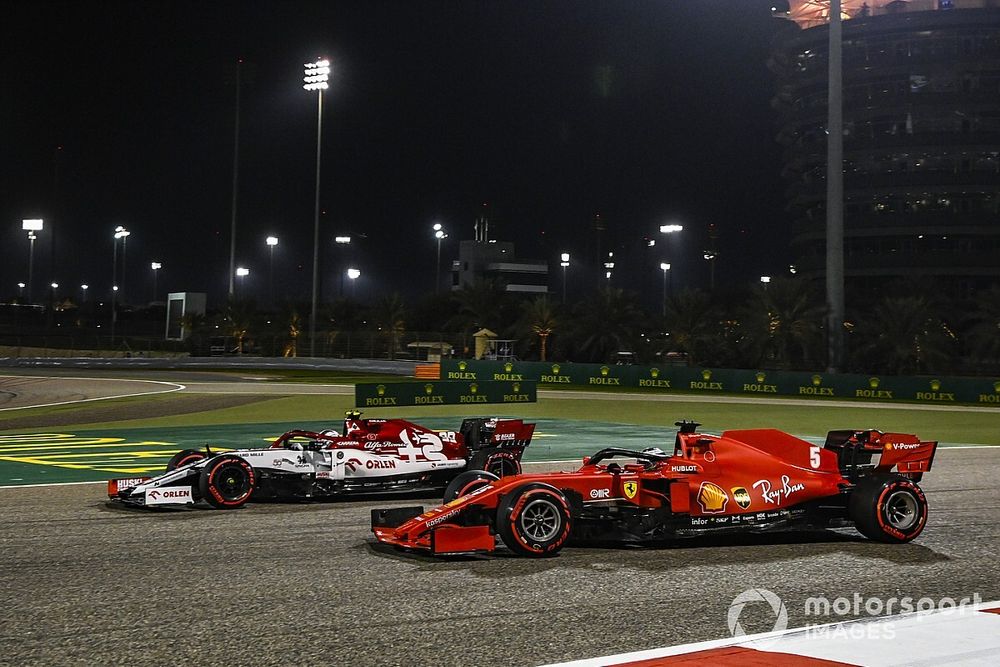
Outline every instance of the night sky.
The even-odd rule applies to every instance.
[[[27,274],[27,243],[19,221],[42,216],[47,224],[36,246],[36,284],[91,285],[93,296],[107,295],[111,284],[113,227],[128,226],[126,293],[131,301],[148,301],[152,293],[150,260],[162,261],[159,291],[208,291],[212,300],[223,297],[227,286],[236,60],[243,58],[238,263],[252,268],[246,291],[263,299],[268,263],[265,235],[281,237],[275,256],[276,285],[285,297],[307,297],[310,288],[317,94],[301,90],[302,63],[327,55],[334,73],[324,100],[322,218],[324,296],[333,297],[341,267],[355,263],[363,272],[357,292],[366,298],[396,289],[411,299],[433,288],[435,243],[429,225],[440,220],[450,233],[441,253],[448,261],[487,201],[496,239],[516,241],[519,256],[549,259],[558,271],[558,252],[569,251],[579,262],[596,251],[590,222],[598,211],[608,224],[604,246],[630,261],[614,283],[639,291],[658,284],[662,247],[644,248],[661,223],[678,222],[686,227],[671,250],[674,285],[707,286],[707,263],[701,259],[709,222],[720,228],[719,285],[743,285],[787,268],[787,215],[783,209],[775,115],[769,105],[775,86],[766,65],[771,39],[787,26],[769,16],[770,3],[755,0],[623,1],[359,1],[347,2],[15,2],[6,4],[0,34],[3,92],[0,96],[0,232],[5,260],[0,268],[0,297],[9,297]],[[338,256],[333,235],[367,235],[346,257]],[[56,234],[55,267],[50,267],[52,230]]]

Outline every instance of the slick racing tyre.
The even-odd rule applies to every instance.
[[[499,451],[489,456],[483,466],[484,470],[499,477],[503,477],[511,475],[516,475],[521,473],[521,464],[517,457],[514,453],[506,451]]]
[[[903,543],[912,540],[922,532],[926,522],[928,507],[924,493],[915,482],[900,476],[882,476],[862,480],[852,492],[849,501],[849,514],[861,534],[873,540],[889,543]]]
[[[477,489],[486,486],[491,482],[500,479],[496,474],[482,470],[470,470],[462,473],[455,477],[448,485],[445,490],[443,502],[448,503]]]
[[[166,471],[170,472],[176,469],[204,459],[206,456],[204,452],[192,449],[188,449],[180,451],[173,455],[167,464]]]
[[[202,470],[199,482],[202,497],[211,505],[219,509],[235,509],[245,504],[253,492],[256,480],[255,471],[249,463],[240,457],[223,455],[216,458]]]
[[[564,495],[553,486],[543,483],[529,483],[517,488],[503,498],[497,509],[496,528],[505,545],[516,554],[533,557],[552,556],[559,552],[569,537],[571,528],[571,515],[569,505]]]

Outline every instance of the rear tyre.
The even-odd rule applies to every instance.
[[[512,452],[506,451],[499,451],[489,456],[486,461],[484,466],[484,470],[499,477],[503,477],[520,474],[522,470],[520,462],[517,457]]]
[[[463,472],[454,478],[445,489],[443,502],[448,503],[479,488],[486,486],[491,482],[500,479],[496,474],[482,470],[472,470]]]
[[[202,470],[199,485],[202,497],[216,509],[235,509],[241,507],[251,498],[256,482],[255,472],[248,462],[238,456],[224,455],[215,458]]]
[[[204,459],[206,456],[204,452],[192,449],[187,449],[179,451],[169,460],[166,469],[167,473],[176,469]]]
[[[553,486],[543,483],[529,483],[520,487],[503,497],[497,509],[496,528],[505,545],[513,552],[523,556],[536,557],[553,556],[559,552],[568,539],[571,531],[571,512],[565,496]]]
[[[926,522],[928,506],[924,493],[914,481],[898,476],[881,476],[863,480],[852,492],[848,506],[850,516],[860,533],[872,540],[889,543],[906,543],[917,537],[922,531]]]

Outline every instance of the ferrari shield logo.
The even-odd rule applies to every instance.
[[[623,491],[626,498],[630,499],[634,499],[638,491],[638,481],[627,481],[623,483]]]

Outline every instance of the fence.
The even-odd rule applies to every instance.
[[[702,368],[666,366],[601,365],[597,364],[445,360],[441,364],[441,379],[469,381],[536,381],[543,387],[578,386],[626,388],[641,391],[683,392],[709,394],[765,395],[839,399],[849,398],[875,402],[912,401],[933,404],[973,404],[1000,407],[1000,378],[966,378],[943,376],[912,377]]]

